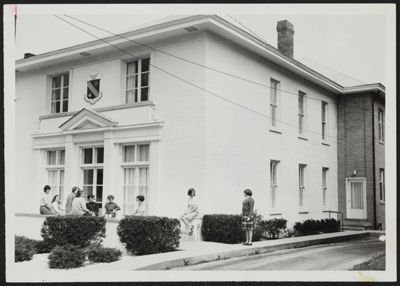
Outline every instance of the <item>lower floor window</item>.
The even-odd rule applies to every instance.
[[[58,194],[60,196],[60,200],[62,201],[64,197],[64,169],[48,169],[48,182],[52,190],[53,194],[54,195]]]
[[[92,193],[95,197],[96,202],[100,203],[102,202],[103,192],[103,169],[101,168],[90,168],[88,169],[83,169],[83,189],[86,195],[92,195]]]
[[[124,177],[124,184],[123,188],[124,194],[124,214],[129,214],[133,213],[134,207],[136,203],[136,195],[143,195],[145,198],[145,203],[147,198],[148,184],[149,170],[148,166],[142,166],[140,167],[123,167]]]

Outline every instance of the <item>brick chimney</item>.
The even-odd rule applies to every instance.
[[[24,59],[25,59],[35,56],[35,54],[29,53],[25,53],[24,55]]]
[[[293,57],[294,52],[293,49],[293,42],[294,28],[292,24],[288,21],[286,20],[282,20],[277,23],[277,27],[276,27],[278,34],[278,50],[284,55],[288,57]]]

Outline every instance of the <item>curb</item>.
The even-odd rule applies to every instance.
[[[172,268],[182,267],[201,263],[238,257],[262,254],[278,250],[297,248],[321,244],[340,242],[348,240],[366,237],[371,235],[378,236],[385,233],[371,232],[363,232],[361,233],[356,233],[326,238],[318,238],[295,242],[288,242],[277,245],[261,246],[254,246],[241,249],[227,251],[223,252],[204,255],[183,257],[184,258],[174,259],[157,263],[134,269],[135,270],[168,270]]]

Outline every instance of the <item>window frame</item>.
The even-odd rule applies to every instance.
[[[279,125],[278,124],[280,116],[280,87],[281,82],[271,77],[270,80],[270,94],[269,101],[270,123],[270,127],[274,129],[277,129]],[[275,101],[273,104],[273,94],[275,94]]]
[[[124,97],[125,103],[131,103],[146,102],[150,101],[150,76],[151,58],[149,54],[148,56],[144,56],[140,58],[127,61],[125,67],[125,82]],[[138,86],[131,88],[128,89],[128,79],[129,77],[133,77],[136,75],[137,77],[136,81],[137,85]],[[129,74],[128,73],[128,67],[130,63],[134,63],[136,62],[137,64],[137,73]],[[142,61],[148,59],[149,61],[149,66],[148,71],[142,72]],[[142,75],[147,73],[148,77],[148,82],[147,86],[142,86]],[[133,98],[134,100],[129,101],[128,98],[128,91],[133,91],[137,90],[137,95],[136,97],[134,93]],[[147,100],[142,100],[142,88],[147,88]],[[136,99],[137,96],[137,100]]]
[[[378,111],[378,139],[380,143],[383,143],[384,141],[384,113],[383,109],[379,108]]]
[[[69,103],[70,87],[70,83],[71,77],[69,72],[67,71],[68,72],[63,72],[52,75],[49,76],[50,104],[50,113],[53,114],[65,113],[69,111]],[[59,88],[53,88],[53,80],[58,77],[61,77],[61,81],[60,86]],[[58,100],[53,100],[53,91],[59,89],[60,91],[60,99]],[[56,108],[52,106],[56,106],[56,102],[60,102],[60,111],[56,113]],[[66,86],[64,86],[65,80],[65,76],[68,76],[68,82]],[[64,90],[66,87],[68,91],[68,94],[65,98]],[[63,111],[64,107],[64,102],[66,102],[67,106],[67,107],[66,111]]]
[[[82,186],[87,196],[88,193],[85,187],[92,187],[92,193],[95,197],[96,203],[103,204],[104,198],[104,146],[97,145],[95,146],[81,146],[81,156],[80,165],[82,172]],[[84,174],[85,170],[93,170],[93,176],[91,184],[85,184],[84,178]],[[92,163],[84,163],[85,157],[85,149],[92,149]],[[97,149],[101,149],[99,148],[103,149],[103,159],[101,163],[97,162]],[[102,192],[101,201],[97,201],[97,187],[102,187]],[[102,183],[98,185],[98,173],[101,168],[103,174]]]
[[[271,210],[275,210],[277,209],[279,204],[278,205],[279,199],[278,200],[279,183],[279,165],[280,161],[276,160],[270,160],[270,204]]]
[[[306,135],[306,93],[302,91],[299,90],[298,93],[298,135],[301,137],[305,137]],[[300,123],[301,121],[301,125]]]
[[[298,184],[298,189],[299,193],[298,200],[299,198],[298,205],[300,210],[306,209],[306,183],[307,185],[306,176],[306,169],[307,165],[305,164],[299,164],[298,171],[298,179],[299,177]]]
[[[146,187],[145,196],[145,201],[144,201],[147,211],[147,206],[149,201],[147,197],[149,192],[150,186],[150,166],[151,146],[150,142],[141,142],[137,143],[127,143],[121,144],[121,156],[122,182],[123,204],[123,211],[124,215],[129,215],[133,208],[136,203],[135,197],[140,193],[140,187]],[[125,160],[124,162],[126,147],[134,146],[134,161],[127,162]],[[133,185],[126,185],[125,170],[132,169],[134,173]],[[139,161],[140,155],[139,146],[148,146],[147,155],[147,161]],[[140,180],[140,169],[147,169],[146,185],[141,185]],[[133,194],[127,194],[128,191],[127,188],[133,188]],[[130,195],[133,199],[129,202],[127,202],[127,199]]]
[[[328,139],[328,103],[324,101],[321,101],[321,137],[322,141],[327,141]]]
[[[327,207],[328,205],[328,180],[329,168],[327,167],[323,167],[322,170],[322,205],[323,207]]]
[[[379,171],[379,199],[381,203],[385,203],[385,173],[384,168],[380,168]]]
[[[45,149],[45,158],[46,156],[45,165],[45,169],[47,173],[47,177],[50,185],[52,190],[53,195],[57,194],[60,196],[60,200],[63,201],[64,197],[65,176],[65,148],[54,148],[50,149]],[[56,164],[49,164],[49,152],[56,152]],[[50,184],[49,175],[50,177],[50,172],[56,172],[56,185],[51,185]],[[61,151],[63,151],[64,153],[64,159],[62,163],[61,162],[60,157],[61,159]],[[63,178],[62,180],[63,184],[61,184],[61,177]],[[61,175],[62,172],[62,177]]]

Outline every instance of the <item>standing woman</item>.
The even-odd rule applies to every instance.
[[[185,225],[187,230],[188,228],[189,230],[189,235],[193,235],[193,227],[192,223],[194,219],[198,216],[199,212],[197,203],[194,198],[196,194],[195,193],[195,189],[191,188],[188,191],[188,196],[189,196],[187,204],[187,209],[186,211],[180,218]]]
[[[244,194],[245,198],[242,205],[242,228],[245,230],[246,234],[246,241],[242,244],[245,245],[252,245],[252,240],[254,225],[254,216],[253,212],[254,208],[254,200],[252,197],[252,192],[250,189],[246,189],[245,191],[244,189]]]

